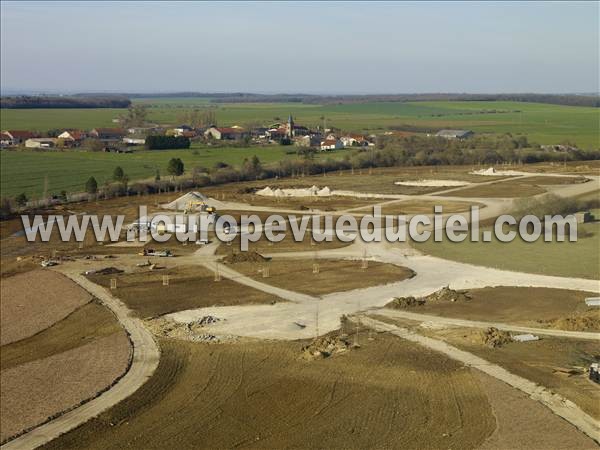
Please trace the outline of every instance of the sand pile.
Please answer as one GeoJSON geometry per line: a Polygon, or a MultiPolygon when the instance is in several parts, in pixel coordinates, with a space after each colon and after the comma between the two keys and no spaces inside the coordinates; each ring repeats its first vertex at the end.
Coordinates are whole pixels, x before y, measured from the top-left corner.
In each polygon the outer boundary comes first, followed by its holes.
{"type": "Polygon", "coordinates": [[[345,352],[353,347],[353,344],[346,333],[333,336],[324,336],[314,340],[307,346],[302,347],[301,351],[303,359],[313,360],[323,358],[327,358],[333,355],[345,352]]]}
{"type": "Polygon", "coordinates": [[[205,202],[209,200],[206,196],[199,192],[193,191],[185,194],[173,201],[169,203],[160,206],[165,209],[176,210],[183,210],[187,208],[190,203],[199,202],[205,202]]]}
{"type": "Polygon", "coordinates": [[[268,186],[255,192],[256,195],[271,197],[306,197],[321,196],[326,197],[332,195],[332,190],[327,186],[320,189],[314,185],[309,188],[278,188],[274,190],[268,186]]]}
{"type": "Polygon", "coordinates": [[[506,344],[512,342],[512,338],[510,333],[496,329],[498,328],[491,327],[486,330],[480,331],[480,342],[492,348],[497,348],[501,347],[506,344]]]}
{"type": "Polygon", "coordinates": [[[419,180],[398,181],[393,184],[398,185],[404,186],[427,187],[457,187],[464,186],[472,184],[464,181],[452,180],[442,180],[424,179],[419,180]]]}
{"type": "Polygon", "coordinates": [[[224,257],[222,261],[226,264],[230,264],[246,262],[264,262],[269,260],[270,258],[265,257],[257,252],[255,251],[249,251],[245,252],[239,252],[230,254],[224,257]]]}

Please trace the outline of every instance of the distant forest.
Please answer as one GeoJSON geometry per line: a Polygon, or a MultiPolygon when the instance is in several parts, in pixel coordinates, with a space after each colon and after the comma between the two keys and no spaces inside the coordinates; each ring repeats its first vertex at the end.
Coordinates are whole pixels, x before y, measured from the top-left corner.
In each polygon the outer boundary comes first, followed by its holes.
{"type": "Polygon", "coordinates": [[[132,104],[130,99],[143,98],[203,98],[215,103],[293,103],[316,104],[344,104],[374,102],[460,101],[503,101],[530,102],[574,106],[600,107],[600,96],[596,95],[556,94],[460,94],[442,93],[418,94],[341,95],[335,96],[303,94],[270,94],[176,92],[174,93],[125,93],[118,95],[108,95],[97,93],[83,93],[70,96],[7,96],[1,98],[0,107],[10,109],[41,108],[127,108],[132,104]]]}
{"type": "Polygon", "coordinates": [[[126,108],[131,105],[131,101],[125,96],[117,96],[12,96],[2,97],[0,101],[0,108],[5,109],[31,109],[44,108],[57,109],[90,108],[126,108]]]}
{"type": "Polygon", "coordinates": [[[298,94],[262,94],[240,93],[214,93],[178,92],[176,93],[167,93],[123,94],[130,98],[152,97],[157,98],[175,97],[184,98],[205,98],[217,103],[241,103],[245,102],[260,103],[272,102],[279,103],[333,104],[359,103],[384,101],[389,102],[426,101],[503,101],[532,102],[561,105],[577,106],[600,107],[600,95],[552,94],[463,94],[441,93],[419,94],[389,94],[367,95],[341,95],[337,96],[298,94]]]}

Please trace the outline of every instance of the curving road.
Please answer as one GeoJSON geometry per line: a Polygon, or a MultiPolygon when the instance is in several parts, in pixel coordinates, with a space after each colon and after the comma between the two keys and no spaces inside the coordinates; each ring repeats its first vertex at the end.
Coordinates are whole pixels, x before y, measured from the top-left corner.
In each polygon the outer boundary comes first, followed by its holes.
{"type": "Polygon", "coordinates": [[[73,271],[64,269],[60,271],[100,300],[107,307],[111,310],[128,333],[133,346],[133,355],[131,365],[126,374],[112,387],[101,395],[58,417],[3,445],[1,450],[19,450],[34,449],[71,430],[100,414],[114,405],[128,397],[138,389],[151,377],[158,365],[160,354],[159,349],[152,335],[143,325],[141,320],[133,317],[130,310],[123,303],[113,296],[105,289],[73,271]]]}

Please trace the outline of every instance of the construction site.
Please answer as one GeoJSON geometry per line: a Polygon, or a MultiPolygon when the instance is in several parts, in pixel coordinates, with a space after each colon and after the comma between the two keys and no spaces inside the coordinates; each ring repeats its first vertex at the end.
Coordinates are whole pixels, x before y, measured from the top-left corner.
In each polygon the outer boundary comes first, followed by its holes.
{"type": "Polygon", "coordinates": [[[28,242],[18,219],[1,222],[1,450],[33,448],[372,448],[533,448],[580,449],[597,448],[600,438],[600,385],[592,379],[592,365],[600,363],[600,272],[597,248],[590,256],[584,251],[600,237],[599,206],[590,206],[592,219],[583,224],[587,236],[576,243],[549,242],[542,251],[579,255],[579,262],[562,262],[576,272],[579,264],[596,264],[597,271],[566,275],[544,263],[556,253],[541,255],[538,270],[522,270],[520,261],[538,257],[537,250],[518,252],[502,266],[466,255],[440,254],[414,243],[347,241],[336,236],[320,243],[309,236],[297,242],[288,235],[278,243],[262,237],[240,251],[240,238],[250,230],[228,228],[229,241],[218,240],[214,226],[220,217],[255,214],[263,219],[272,214],[351,216],[360,219],[377,205],[386,214],[433,215],[433,205],[443,205],[448,213],[466,215],[471,205],[478,205],[483,224],[515,209],[523,197],[541,198],[550,194],[573,200],[597,198],[600,193],[600,164],[580,166],[458,167],[415,170],[402,168],[345,172],[331,175],[233,183],[202,189],[75,203],[42,214],[124,214],[127,226],[118,242],[63,242],[53,235],[49,242],[28,242]],[[203,223],[208,225],[206,237],[187,242],[140,239],[143,233],[198,232],[203,223]],[[178,215],[191,219],[187,225],[166,225],[158,219],[178,215]],[[138,206],[147,206],[147,216],[137,217],[138,206]]]}

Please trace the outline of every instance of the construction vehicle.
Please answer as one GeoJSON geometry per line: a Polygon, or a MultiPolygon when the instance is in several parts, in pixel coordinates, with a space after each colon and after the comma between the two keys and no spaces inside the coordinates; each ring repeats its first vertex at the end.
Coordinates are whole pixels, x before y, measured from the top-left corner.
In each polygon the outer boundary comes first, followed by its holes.
{"type": "Polygon", "coordinates": [[[216,212],[216,208],[212,206],[210,206],[203,201],[189,201],[184,210],[184,215],[186,215],[193,211],[195,208],[200,207],[200,211],[202,212],[206,212],[210,214],[214,214],[216,212]]]}

